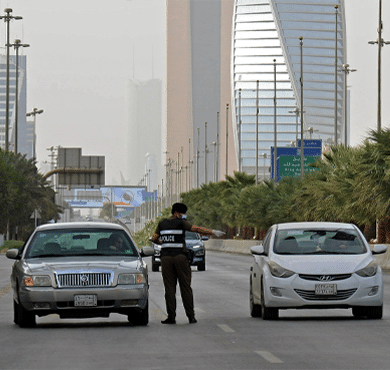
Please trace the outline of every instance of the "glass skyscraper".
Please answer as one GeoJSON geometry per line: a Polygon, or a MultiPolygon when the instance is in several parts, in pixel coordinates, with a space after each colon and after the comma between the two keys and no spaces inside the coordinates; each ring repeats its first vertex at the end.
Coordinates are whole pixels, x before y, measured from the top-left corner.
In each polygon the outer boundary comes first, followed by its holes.
{"type": "Polygon", "coordinates": [[[345,74],[340,70],[346,61],[346,46],[344,0],[235,0],[234,4],[232,57],[231,66],[232,100],[234,105],[233,124],[236,154],[241,163],[241,170],[251,174],[256,173],[256,145],[258,149],[257,167],[259,178],[269,178],[271,148],[274,144],[275,118],[276,117],[277,147],[295,146],[300,138],[301,84],[301,56],[303,75],[303,116],[304,138],[322,139],[324,144],[333,144],[337,133],[337,143],[345,143],[344,112],[345,107],[344,94],[344,82],[345,74]],[[258,140],[256,140],[256,121],[258,125],[258,140]],[[303,37],[301,49],[299,37],[303,37]],[[337,73],[337,84],[334,82],[337,73]]]}
{"type": "MultiPolygon", "coordinates": [[[[18,81],[18,152],[22,154],[26,154],[28,159],[32,157],[32,132],[33,128],[26,121],[26,56],[20,54],[18,66],[19,70],[18,81]]],[[[9,142],[9,150],[14,152],[15,144],[15,121],[16,117],[15,113],[16,85],[16,60],[14,56],[10,56],[9,71],[9,142]]],[[[0,54],[0,146],[3,150],[5,147],[6,106],[6,56],[0,54]]]]}

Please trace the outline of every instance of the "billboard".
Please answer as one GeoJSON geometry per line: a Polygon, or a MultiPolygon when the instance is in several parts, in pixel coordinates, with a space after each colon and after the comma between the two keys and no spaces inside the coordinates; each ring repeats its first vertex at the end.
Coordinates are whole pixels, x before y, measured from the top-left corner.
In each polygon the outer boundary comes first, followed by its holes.
{"type": "Polygon", "coordinates": [[[97,185],[97,186],[105,184],[105,156],[82,156],[82,148],[67,148],[59,147],[58,152],[57,168],[54,172],[58,174],[58,185],[75,186],[86,185],[93,186],[97,185]]]}
{"type": "Polygon", "coordinates": [[[102,208],[105,203],[113,203],[118,208],[135,208],[148,201],[157,200],[158,195],[157,190],[153,192],[147,192],[146,187],[136,186],[103,186],[103,187],[92,189],[81,188],[63,189],[60,190],[63,199],[73,208],[102,208]]]}

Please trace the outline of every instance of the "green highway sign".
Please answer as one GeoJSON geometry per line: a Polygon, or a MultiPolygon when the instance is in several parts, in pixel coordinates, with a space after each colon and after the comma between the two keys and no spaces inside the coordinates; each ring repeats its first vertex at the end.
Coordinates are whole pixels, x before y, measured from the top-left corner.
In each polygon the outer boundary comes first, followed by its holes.
{"type": "MultiPolygon", "coordinates": [[[[280,174],[280,178],[285,177],[290,176],[288,177],[300,176],[301,170],[301,156],[279,156],[280,174]]],[[[319,156],[304,156],[304,173],[313,172],[317,169],[309,167],[309,164],[315,162],[315,160],[319,158],[319,156]]]]}

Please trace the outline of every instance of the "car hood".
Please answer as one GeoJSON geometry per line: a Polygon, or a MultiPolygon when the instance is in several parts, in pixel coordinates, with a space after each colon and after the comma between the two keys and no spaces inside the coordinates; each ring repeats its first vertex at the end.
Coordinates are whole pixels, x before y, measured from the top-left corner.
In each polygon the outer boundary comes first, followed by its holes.
{"type": "Polygon", "coordinates": [[[186,240],[186,242],[185,242],[187,247],[191,247],[204,245],[203,244],[201,240],[200,240],[186,240]]]}
{"type": "Polygon", "coordinates": [[[287,256],[273,255],[270,261],[273,261],[285,268],[300,274],[337,274],[352,273],[368,265],[373,259],[372,255],[367,253],[368,254],[354,255],[325,255],[287,256]]]}
{"type": "Polygon", "coordinates": [[[135,271],[134,272],[140,271],[142,265],[140,260],[135,257],[130,258],[114,257],[95,257],[81,258],[79,257],[75,258],[71,257],[65,258],[41,258],[24,260],[24,268],[32,273],[35,272],[53,272],[66,271],[73,270],[71,271],[100,270],[124,270],[127,272],[135,271]]]}

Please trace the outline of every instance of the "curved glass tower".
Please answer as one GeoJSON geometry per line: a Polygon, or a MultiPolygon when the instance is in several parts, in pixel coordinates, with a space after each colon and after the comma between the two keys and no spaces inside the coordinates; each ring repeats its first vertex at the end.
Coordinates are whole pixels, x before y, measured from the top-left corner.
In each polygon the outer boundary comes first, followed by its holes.
{"type": "Polygon", "coordinates": [[[232,70],[232,101],[234,106],[233,125],[236,153],[241,170],[251,174],[258,173],[259,179],[269,178],[271,148],[274,144],[276,127],[277,147],[295,146],[300,136],[302,101],[303,100],[303,115],[304,138],[322,139],[323,144],[333,144],[336,137],[338,143],[345,143],[344,112],[344,74],[341,69],[346,60],[346,48],[344,0],[235,0],[233,21],[232,70]],[[301,56],[303,75],[303,99],[301,97],[301,56]],[[303,37],[301,48],[299,37],[303,37]],[[256,162],[256,147],[258,158],[256,162]]]}

